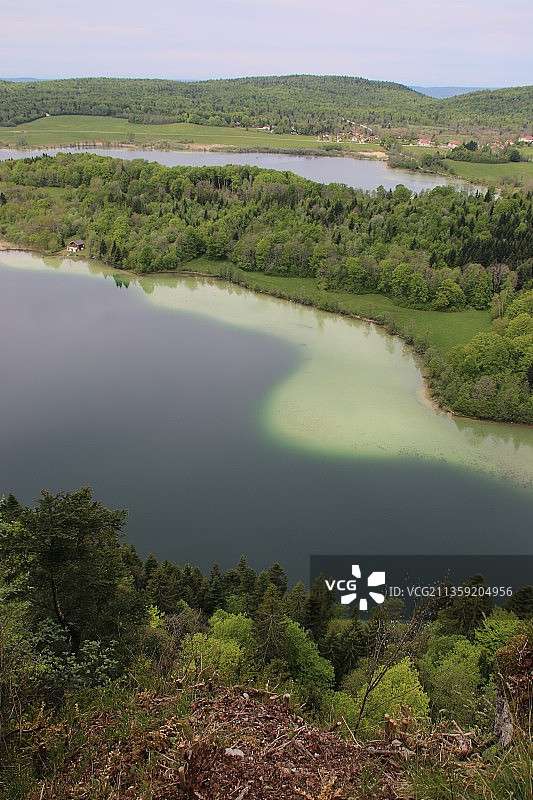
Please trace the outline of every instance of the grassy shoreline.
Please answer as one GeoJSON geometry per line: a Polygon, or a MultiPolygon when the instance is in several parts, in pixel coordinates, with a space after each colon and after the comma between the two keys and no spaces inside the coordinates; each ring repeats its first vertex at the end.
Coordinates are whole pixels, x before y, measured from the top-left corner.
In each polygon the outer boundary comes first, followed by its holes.
{"type": "MultiPolygon", "coordinates": [[[[371,143],[323,141],[314,136],[278,134],[262,130],[178,123],[151,125],[129,122],[122,118],[81,115],[66,115],[58,117],[45,117],[13,127],[0,126],[0,148],[26,150],[30,154],[42,149],[63,147],[82,148],[87,147],[150,150],[227,153],[264,153],[328,157],[345,157],[357,159],[387,161],[387,154],[380,143],[371,143]]],[[[427,168],[421,165],[417,168],[401,167],[401,171],[440,175],[449,179],[466,182],[483,189],[492,184],[499,189],[516,185],[526,188],[533,183],[533,161],[504,164],[487,164],[452,161],[448,171],[427,168]]],[[[404,146],[404,150],[419,160],[433,149],[414,146],[404,146]]]]}

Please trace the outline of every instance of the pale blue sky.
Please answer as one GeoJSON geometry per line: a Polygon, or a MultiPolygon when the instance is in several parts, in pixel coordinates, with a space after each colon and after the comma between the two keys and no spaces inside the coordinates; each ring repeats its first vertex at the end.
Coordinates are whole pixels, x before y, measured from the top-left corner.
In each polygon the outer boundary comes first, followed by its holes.
{"type": "Polygon", "coordinates": [[[186,0],[123,0],[89,0],[85,4],[68,0],[20,0],[5,6],[2,14],[0,48],[0,76],[60,77],[98,75],[137,77],[198,78],[297,73],[344,74],[422,85],[494,86],[533,84],[533,0],[378,0],[186,0]]]}

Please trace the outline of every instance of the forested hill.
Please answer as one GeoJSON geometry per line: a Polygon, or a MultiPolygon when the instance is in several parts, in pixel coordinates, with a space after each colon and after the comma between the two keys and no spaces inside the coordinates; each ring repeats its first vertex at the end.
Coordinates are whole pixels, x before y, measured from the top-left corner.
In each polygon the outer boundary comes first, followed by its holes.
{"type": "Polygon", "coordinates": [[[125,117],[135,122],[186,122],[216,125],[274,125],[276,130],[288,132],[294,124],[302,134],[339,127],[342,115],[357,119],[363,117],[370,123],[384,123],[395,118],[403,120],[409,112],[416,113],[419,106],[425,104],[425,97],[399,84],[370,81],[358,78],[300,76],[250,78],[194,82],[101,78],[73,79],[23,84],[0,83],[0,125],[18,124],[48,114],[87,114],[125,117]]]}
{"type": "Polygon", "coordinates": [[[441,102],[442,107],[450,117],[467,118],[476,124],[481,125],[488,123],[495,124],[500,119],[513,119],[524,128],[524,132],[531,133],[531,128],[533,124],[533,86],[523,86],[493,90],[483,90],[455,96],[441,102]]]}
{"type": "Polygon", "coordinates": [[[336,131],[363,124],[378,127],[420,125],[461,126],[478,125],[482,127],[521,131],[531,125],[533,102],[533,87],[471,93],[457,98],[441,100],[425,96],[401,84],[368,80],[356,77],[293,75],[276,77],[258,77],[195,82],[143,79],[90,78],[20,83],[0,82],[0,124],[13,126],[45,115],[86,114],[122,117],[134,122],[186,122],[211,125],[274,126],[275,132],[289,132],[293,126],[301,134],[336,131]]]}

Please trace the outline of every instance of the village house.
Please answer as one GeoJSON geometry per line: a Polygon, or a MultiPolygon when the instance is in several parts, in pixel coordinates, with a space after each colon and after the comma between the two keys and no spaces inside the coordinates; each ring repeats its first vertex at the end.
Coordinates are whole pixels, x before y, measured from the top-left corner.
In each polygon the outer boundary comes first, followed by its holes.
{"type": "Polygon", "coordinates": [[[526,135],[528,136],[523,136],[519,137],[518,142],[520,143],[524,143],[529,145],[533,144],[533,136],[530,136],[526,135]]]}
{"type": "Polygon", "coordinates": [[[426,138],[419,138],[417,142],[417,145],[423,147],[430,147],[434,146],[434,142],[430,139],[426,138]]]}
{"type": "Polygon", "coordinates": [[[85,249],[85,242],[82,240],[73,240],[68,243],[67,250],[69,252],[76,253],[81,251],[85,249]]]}
{"type": "Polygon", "coordinates": [[[456,148],[461,146],[461,142],[455,141],[449,141],[447,145],[447,149],[451,150],[456,149],[456,148]]]}

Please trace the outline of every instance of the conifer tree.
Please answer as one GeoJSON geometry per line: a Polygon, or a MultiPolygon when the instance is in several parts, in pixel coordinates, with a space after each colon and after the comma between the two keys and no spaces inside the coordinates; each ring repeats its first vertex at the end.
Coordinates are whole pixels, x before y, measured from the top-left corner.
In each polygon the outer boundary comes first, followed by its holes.
{"type": "Polygon", "coordinates": [[[333,610],[335,603],[334,595],[326,587],[324,575],[320,574],[312,583],[308,602],[306,618],[306,627],[310,630],[313,637],[316,642],[320,642],[323,638],[326,632],[328,624],[333,616],[333,610]]]}
{"type": "Polygon", "coordinates": [[[284,657],[286,647],[285,636],[287,621],[284,611],[283,604],[276,586],[270,583],[256,613],[253,627],[254,637],[257,644],[256,657],[259,665],[265,665],[274,659],[280,659],[284,657]]]}
{"type": "Polygon", "coordinates": [[[290,618],[302,626],[305,626],[307,616],[308,598],[307,590],[302,582],[297,582],[289,594],[287,605],[287,613],[290,618]]]}

